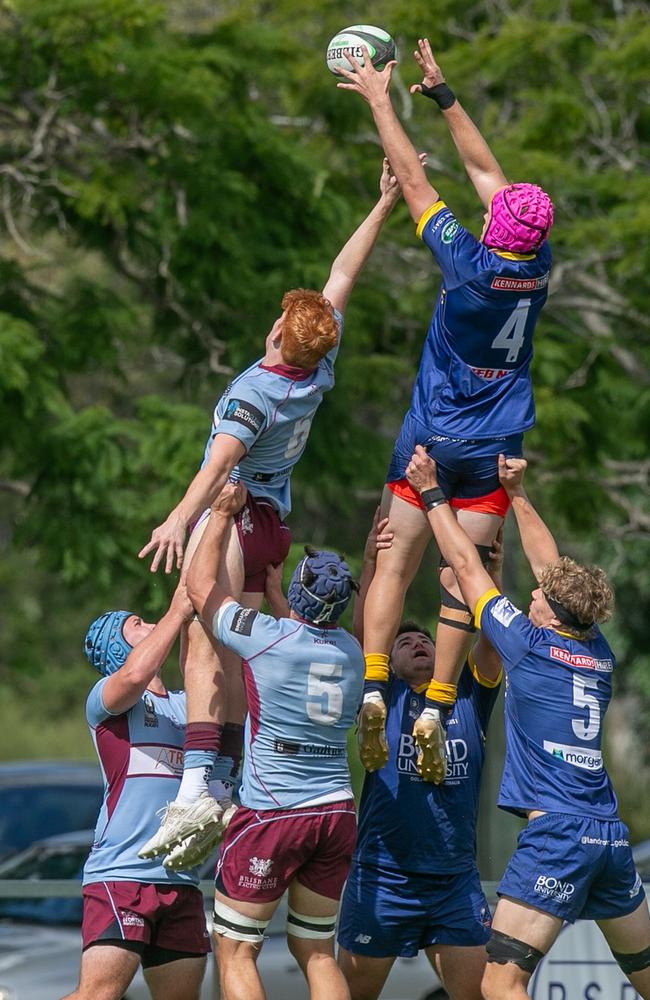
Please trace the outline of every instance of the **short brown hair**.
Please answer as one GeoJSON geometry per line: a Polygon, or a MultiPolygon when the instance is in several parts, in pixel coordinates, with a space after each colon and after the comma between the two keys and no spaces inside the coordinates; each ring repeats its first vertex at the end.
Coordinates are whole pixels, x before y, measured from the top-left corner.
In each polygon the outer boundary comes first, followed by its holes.
{"type": "Polygon", "coordinates": [[[283,321],[281,351],[284,361],[289,365],[305,369],[314,369],[318,363],[336,344],[340,328],[334,316],[331,304],[321,293],[312,290],[296,289],[288,292],[283,297],[281,306],[286,315],[283,321]]]}
{"type": "Polygon", "coordinates": [[[539,580],[540,587],[544,594],[560,604],[585,626],[606,621],[611,616],[614,605],[614,594],[604,571],[598,566],[583,566],[568,557],[561,557],[559,561],[545,567],[539,580]]]}

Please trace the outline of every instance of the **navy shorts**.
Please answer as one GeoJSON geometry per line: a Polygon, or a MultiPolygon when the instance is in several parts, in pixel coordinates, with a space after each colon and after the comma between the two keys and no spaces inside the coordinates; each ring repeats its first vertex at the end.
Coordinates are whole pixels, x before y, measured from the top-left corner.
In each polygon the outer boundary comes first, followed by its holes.
{"type": "Polygon", "coordinates": [[[438,482],[446,497],[469,501],[483,498],[502,489],[498,477],[498,454],[503,453],[508,457],[522,456],[523,434],[477,440],[456,439],[434,434],[408,411],[405,417],[393,451],[386,479],[387,483],[396,482],[405,478],[405,471],[417,444],[423,445],[431,457],[436,461],[438,482]]]}
{"type": "Polygon", "coordinates": [[[526,903],[572,923],[579,919],[609,919],[624,916],[634,911],[645,898],[641,879],[636,871],[629,843],[629,830],[620,820],[607,821],[555,813],[547,813],[530,821],[518,838],[518,844],[498,887],[498,894],[526,903]]]}
{"type": "Polygon", "coordinates": [[[415,957],[421,949],[437,945],[449,945],[467,947],[484,945],[490,937],[491,916],[489,906],[482,890],[477,869],[448,875],[425,875],[401,873],[395,870],[356,863],[352,865],[343,895],[339,921],[338,944],[351,953],[369,957],[415,957]]]}

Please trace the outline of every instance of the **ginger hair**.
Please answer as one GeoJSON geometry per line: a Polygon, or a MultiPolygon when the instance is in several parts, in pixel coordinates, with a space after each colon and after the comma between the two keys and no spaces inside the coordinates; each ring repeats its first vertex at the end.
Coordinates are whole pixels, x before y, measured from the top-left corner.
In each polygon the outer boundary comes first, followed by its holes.
{"type": "Polygon", "coordinates": [[[558,602],[572,614],[575,618],[586,626],[594,623],[601,623],[610,618],[614,605],[614,594],[605,572],[599,566],[583,566],[568,557],[561,557],[558,562],[545,567],[539,580],[540,587],[544,594],[558,602]]]}
{"type": "Polygon", "coordinates": [[[286,293],[282,300],[281,307],[285,315],[282,327],[282,336],[281,351],[284,361],[289,365],[304,369],[313,369],[326,354],[335,347],[339,333],[339,326],[334,316],[331,304],[321,293],[312,290],[296,289],[286,293]]]}

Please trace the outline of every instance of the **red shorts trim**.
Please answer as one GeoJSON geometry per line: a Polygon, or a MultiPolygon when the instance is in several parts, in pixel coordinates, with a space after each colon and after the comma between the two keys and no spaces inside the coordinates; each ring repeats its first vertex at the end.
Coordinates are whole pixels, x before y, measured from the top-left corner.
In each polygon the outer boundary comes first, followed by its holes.
{"type": "Polygon", "coordinates": [[[212,950],[206,926],[203,897],[199,889],[193,886],[174,884],[169,886],[131,881],[104,881],[83,886],[82,940],[84,948],[99,941],[120,940],[156,945],[161,948],[194,954],[207,954],[212,950]]]}
{"type": "Polygon", "coordinates": [[[254,811],[242,806],[238,808],[226,830],[217,867],[216,887],[234,900],[260,903],[278,899],[294,879],[318,894],[338,900],[349,871],[356,837],[356,815],[354,801],[348,799],[321,805],[284,809],[254,811]]]}
{"type": "MultiPolygon", "coordinates": [[[[506,492],[502,486],[493,491],[481,497],[463,498],[453,498],[448,502],[453,509],[485,513],[505,517],[510,506],[510,501],[506,492]]],[[[406,478],[385,484],[390,491],[399,498],[424,511],[425,508],[418,493],[414,491],[406,478]]]]}
{"type": "Polygon", "coordinates": [[[234,518],[243,558],[245,578],[243,591],[249,593],[265,593],[266,567],[271,564],[278,565],[287,558],[291,542],[291,533],[269,501],[263,498],[257,498],[248,493],[246,504],[234,518]]]}

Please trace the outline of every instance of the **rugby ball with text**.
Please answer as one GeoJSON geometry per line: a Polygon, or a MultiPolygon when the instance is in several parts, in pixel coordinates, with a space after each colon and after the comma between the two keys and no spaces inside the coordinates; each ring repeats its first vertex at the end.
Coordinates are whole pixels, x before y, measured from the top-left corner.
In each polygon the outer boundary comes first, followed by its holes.
{"type": "Polygon", "coordinates": [[[327,47],[326,59],[327,65],[331,72],[338,76],[337,70],[338,66],[349,71],[353,68],[343,52],[349,49],[358,63],[363,64],[364,59],[361,46],[365,46],[369,52],[372,65],[378,70],[383,69],[387,63],[396,58],[396,46],[392,36],[382,29],[371,25],[358,24],[348,27],[336,34],[330,41],[327,47]]]}

